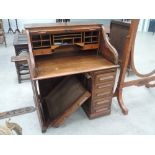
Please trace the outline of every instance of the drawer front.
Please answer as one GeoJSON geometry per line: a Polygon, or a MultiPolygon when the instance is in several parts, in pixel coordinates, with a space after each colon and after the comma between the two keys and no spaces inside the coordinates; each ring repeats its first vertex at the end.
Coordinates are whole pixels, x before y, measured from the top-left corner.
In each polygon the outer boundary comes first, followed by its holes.
{"type": "Polygon", "coordinates": [[[112,109],[109,107],[101,107],[97,109],[95,109],[95,113],[103,112],[104,113],[108,112],[112,109]]]}
{"type": "Polygon", "coordinates": [[[114,68],[115,69],[102,70],[96,71],[92,73],[95,75],[101,74],[112,73],[116,73],[116,69],[114,68]]]}
{"type": "Polygon", "coordinates": [[[92,49],[97,49],[99,46],[99,44],[87,44],[89,45],[83,45],[85,46],[81,49],[85,50],[92,49]]]}
{"type": "Polygon", "coordinates": [[[94,103],[94,107],[101,106],[111,105],[111,96],[109,97],[100,98],[95,100],[94,99],[93,105],[94,103]]]}
{"type": "Polygon", "coordinates": [[[95,90],[96,92],[100,91],[104,91],[106,89],[112,89],[114,84],[114,83],[115,82],[111,81],[106,83],[101,83],[95,84],[95,90]]]}
{"type": "Polygon", "coordinates": [[[98,91],[100,92],[96,91],[93,96],[95,100],[96,99],[101,98],[108,96],[112,96],[112,89],[107,89],[103,91],[98,91]]]}
{"type": "Polygon", "coordinates": [[[46,48],[48,49],[39,49],[33,50],[33,54],[37,56],[38,55],[42,55],[51,54],[52,53],[51,48],[46,48]]]}
{"type": "Polygon", "coordinates": [[[117,73],[114,72],[110,72],[112,73],[97,74],[95,77],[95,82],[96,84],[100,83],[109,82],[113,82],[115,79],[115,74],[117,73]]]}

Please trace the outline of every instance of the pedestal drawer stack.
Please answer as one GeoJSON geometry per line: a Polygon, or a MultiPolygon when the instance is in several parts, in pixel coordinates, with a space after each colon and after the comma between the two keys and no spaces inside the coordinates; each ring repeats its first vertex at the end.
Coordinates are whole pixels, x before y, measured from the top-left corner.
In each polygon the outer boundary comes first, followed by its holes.
{"type": "Polygon", "coordinates": [[[91,91],[92,95],[90,100],[84,105],[84,109],[86,112],[89,118],[95,118],[101,116],[110,114],[111,110],[111,103],[113,94],[113,90],[116,73],[116,69],[113,69],[109,70],[105,70],[93,72],[90,73],[90,77],[92,77],[88,80],[86,80],[90,82],[86,83],[86,87],[91,91]]]}

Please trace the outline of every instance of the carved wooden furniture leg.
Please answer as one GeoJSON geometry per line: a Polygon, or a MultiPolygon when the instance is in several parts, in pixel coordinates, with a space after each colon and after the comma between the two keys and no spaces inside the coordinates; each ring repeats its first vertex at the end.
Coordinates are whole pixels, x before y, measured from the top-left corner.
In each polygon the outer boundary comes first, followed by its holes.
{"type": "MultiPolygon", "coordinates": [[[[117,87],[115,92],[115,96],[116,96],[120,107],[123,113],[124,114],[128,114],[128,110],[125,105],[123,101],[122,93],[123,89],[123,84],[125,80],[126,70],[127,72],[128,60],[127,62],[128,55],[126,55],[124,59],[123,58],[123,63],[122,63],[120,75],[117,87]]],[[[127,54],[130,54],[128,53],[130,52],[126,53],[127,54]]]]}
{"type": "Polygon", "coordinates": [[[117,98],[118,102],[123,114],[127,115],[128,114],[128,110],[124,103],[122,94],[123,88],[120,88],[116,90],[115,95],[117,98]]]}
{"type": "Polygon", "coordinates": [[[155,87],[155,84],[146,83],[148,84],[144,85],[148,88],[150,88],[155,87]]]}
{"type": "Polygon", "coordinates": [[[151,81],[155,81],[155,76],[152,76],[155,74],[155,70],[154,70],[151,72],[146,74],[142,74],[139,72],[137,70],[134,63],[134,45],[135,41],[136,33],[138,26],[139,20],[132,20],[130,29],[128,37],[126,41],[126,44],[124,50],[123,62],[122,62],[120,75],[118,83],[115,94],[113,94],[117,97],[118,101],[123,113],[126,114],[127,114],[127,110],[125,106],[123,101],[122,92],[124,87],[135,86],[144,86],[144,85],[148,88],[155,87],[155,84],[150,84],[151,81]],[[129,81],[125,82],[124,83],[125,77],[125,73],[127,69],[127,64],[129,60],[129,56],[131,56],[131,65],[133,73],[138,77],[140,78],[138,79],[129,81]]]}
{"type": "Polygon", "coordinates": [[[125,105],[123,101],[123,97],[122,93],[125,81],[125,77],[127,70],[129,60],[131,53],[132,47],[134,43],[135,39],[138,26],[139,22],[139,20],[132,20],[131,23],[128,35],[127,35],[124,48],[123,58],[120,70],[120,74],[118,83],[114,96],[116,96],[121,109],[124,114],[128,114],[128,110],[125,105]]]}

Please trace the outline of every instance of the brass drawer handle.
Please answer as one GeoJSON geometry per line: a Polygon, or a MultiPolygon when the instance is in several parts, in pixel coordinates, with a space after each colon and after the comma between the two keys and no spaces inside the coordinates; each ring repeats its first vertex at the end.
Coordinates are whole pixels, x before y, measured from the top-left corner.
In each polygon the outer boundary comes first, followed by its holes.
{"type": "Polygon", "coordinates": [[[97,88],[99,89],[107,87],[111,87],[113,85],[109,84],[105,84],[107,85],[99,85],[97,88]]]}
{"type": "Polygon", "coordinates": [[[107,110],[111,110],[108,108],[102,108],[95,111],[97,112],[101,112],[107,110]]]}
{"type": "Polygon", "coordinates": [[[109,92],[101,93],[97,94],[98,98],[100,96],[104,96],[105,95],[110,94],[110,90],[109,92]]]}
{"type": "Polygon", "coordinates": [[[110,76],[106,77],[102,77],[98,79],[101,81],[109,79],[113,79],[114,76],[110,76]]]}
{"type": "Polygon", "coordinates": [[[104,101],[99,101],[95,103],[98,105],[99,105],[109,102],[109,100],[102,100],[104,101]]]}

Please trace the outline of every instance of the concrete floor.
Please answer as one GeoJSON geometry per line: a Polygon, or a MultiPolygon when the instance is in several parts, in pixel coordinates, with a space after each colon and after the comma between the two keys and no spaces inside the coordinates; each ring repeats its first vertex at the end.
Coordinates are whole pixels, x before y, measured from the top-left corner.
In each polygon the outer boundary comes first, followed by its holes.
{"type": "MultiPolygon", "coordinates": [[[[155,88],[148,89],[144,87],[131,87],[129,88],[125,88],[123,93],[125,103],[129,110],[129,114],[125,117],[122,113],[115,98],[114,100],[113,98],[111,115],[105,117],[101,117],[93,120],[89,120],[86,115],[82,109],[80,109],[69,118],[65,122],[65,124],[58,128],[49,128],[45,134],[61,135],[84,134],[96,135],[103,134],[155,134],[155,88]]],[[[11,56],[15,55],[13,44],[13,35],[7,35],[7,49],[4,45],[0,45],[0,85],[1,89],[0,96],[0,112],[10,110],[27,106],[34,106],[32,90],[30,81],[26,81],[18,85],[16,72],[14,63],[10,62],[11,56]]],[[[139,70],[143,73],[150,71],[155,68],[155,35],[152,35],[152,33],[138,33],[136,41],[135,54],[136,65],[139,70]]],[[[10,118],[12,121],[18,123],[23,129],[23,134],[33,135],[36,134],[42,134],[40,128],[37,112],[31,113],[10,118]]],[[[4,124],[6,119],[2,119],[4,120],[0,120],[0,125],[4,124]]],[[[126,79],[134,79],[136,76],[131,76],[126,79]]]]}

